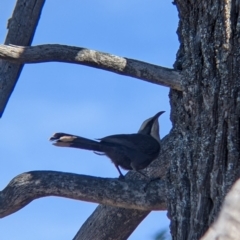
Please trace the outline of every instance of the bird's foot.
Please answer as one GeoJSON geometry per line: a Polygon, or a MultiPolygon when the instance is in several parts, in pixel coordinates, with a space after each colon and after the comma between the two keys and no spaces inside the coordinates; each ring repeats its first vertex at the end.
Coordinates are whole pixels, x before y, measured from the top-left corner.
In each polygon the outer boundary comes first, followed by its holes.
{"type": "Polygon", "coordinates": [[[118,179],[121,180],[125,180],[125,176],[121,174],[122,175],[119,175],[118,179]]]}
{"type": "Polygon", "coordinates": [[[150,183],[154,181],[160,180],[162,178],[159,177],[154,178],[150,179],[149,183],[150,183]]]}

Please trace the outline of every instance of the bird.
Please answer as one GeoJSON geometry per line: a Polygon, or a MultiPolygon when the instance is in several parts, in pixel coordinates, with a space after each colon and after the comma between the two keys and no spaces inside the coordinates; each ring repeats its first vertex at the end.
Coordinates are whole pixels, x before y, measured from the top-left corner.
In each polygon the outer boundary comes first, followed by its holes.
{"type": "Polygon", "coordinates": [[[160,111],[153,116],[145,120],[142,124],[140,128],[137,133],[129,134],[119,134],[107,136],[99,139],[96,139],[97,141],[74,135],[65,133],[55,133],[49,140],[53,142],[53,145],[61,147],[70,147],[88,150],[90,150],[99,155],[105,155],[110,158],[113,163],[120,174],[119,178],[125,178],[121,171],[119,167],[120,167],[126,170],[134,170],[139,173],[148,178],[145,174],[140,171],[140,170],[144,169],[153,161],[158,157],[160,150],[160,144],[159,125],[158,118],[166,111],[160,111]]]}

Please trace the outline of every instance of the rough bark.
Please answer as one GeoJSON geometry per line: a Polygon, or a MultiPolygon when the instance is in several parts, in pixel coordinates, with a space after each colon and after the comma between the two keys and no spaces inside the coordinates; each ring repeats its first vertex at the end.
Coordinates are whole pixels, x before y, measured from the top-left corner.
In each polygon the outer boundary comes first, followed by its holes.
{"type": "MultiPolygon", "coordinates": [[[[45,0],[17,0],[15,8],[12,17],[8,21],[7,29],[9,29],[5,41],[6,45],[12,44],[26,46],[30,45],[32,41],[41,13],[45,0]]],[[[0,118],[1,118],[7,103],[20,75],[23,65],[21,64],[16,64],[6,61],[1,61],[0,64],[0,118]]]]}
{"type": "Polygon", "coordinates": [[[195,1],[175,0],[179,13],[180,19],[178,33],[181,44],[177,57],[175,68],[181,71],[183,92],[171,91],[170,95],[171,103],[171,118],[176,136],[176,146],[174,156],[171,160],[169,172],[167,179],[168,191],[168,207],[171,220],[171,231],[173,239],[184,240],[189,239],[193,240],[201,237],[216,217],[221,205],[228,190],[239,176],[240,170],[240,94],[240,88],[239,75],[240,71],[239,24],[239,8],[238,1],[225,0],[219,1],[195,1]]]}
{"type": "Polygon", "coordinates": [[[35,63],[55,61],[58,62],[63,62],[79,64],[97,68],[136,78],[160,85],[166,86],[180,91],[181,89],[180,82],[181,74],[174,70],[140,61],[132,59],[117,56],[84,48],[54,44],[47,44],[31,47],[10,46],[0,45],[0,59],[11,61],[15,63],[35,63]]]}

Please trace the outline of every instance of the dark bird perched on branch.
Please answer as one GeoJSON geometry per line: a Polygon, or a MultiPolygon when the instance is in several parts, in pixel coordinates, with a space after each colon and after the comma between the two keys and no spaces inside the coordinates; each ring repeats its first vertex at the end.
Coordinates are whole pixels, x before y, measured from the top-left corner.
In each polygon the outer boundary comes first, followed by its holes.
{"type": "Polygon", "coordinates": [[[85,138],[69,134],[61,133],[55,133],[50,139],[50,141],[54,141],[52,145],[63,147],[71,147],[89,150],[91,150],[100,155],[105,155],[109,157],[112,161],[117,169],[120,175],[120,177],[124,177],[119,168],[119,166],[127,170],[134,170],[138,172],[146,177],[147,176],[138,170],[140,170],[145,168],[154,160],[158,157],[160,150],[160,143],[159,128],[158,117],[165,111],[161,111],[152,117],[144,121],[139,129],[138,133],[134,134],[123,134],[113,135],[98,139],[100,141],[95,141],[85,138]]]}

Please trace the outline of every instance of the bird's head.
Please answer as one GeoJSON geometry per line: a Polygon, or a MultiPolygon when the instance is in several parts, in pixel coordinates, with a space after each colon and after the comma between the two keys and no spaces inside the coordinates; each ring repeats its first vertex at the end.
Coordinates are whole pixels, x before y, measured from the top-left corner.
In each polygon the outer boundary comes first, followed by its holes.
{"type": "Polygon", "coordinates": [[[159,116],[165,112],[166,111],[163,111],[159,112],[152,117],[144,121],[141,126],[138,132],[139,133],[143,134],[150,135],[155,138],[158,142],[160,142],[159,129],[159,124],[158,120],[159,116]]]}

